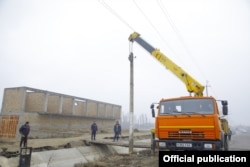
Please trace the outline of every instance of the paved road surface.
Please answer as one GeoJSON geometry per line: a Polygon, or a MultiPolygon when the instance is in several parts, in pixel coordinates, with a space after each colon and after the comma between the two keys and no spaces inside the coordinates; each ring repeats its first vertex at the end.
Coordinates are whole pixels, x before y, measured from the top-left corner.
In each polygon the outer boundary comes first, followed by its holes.
{"type": "Polygon", "coordinates": [[[247,134],[241,133],[243,134],[232,135],[231,141],[229,143],[229,150],[242,151],[246,151],[244,150],[250,151],[250,135],[248,134],[247,134]]]}

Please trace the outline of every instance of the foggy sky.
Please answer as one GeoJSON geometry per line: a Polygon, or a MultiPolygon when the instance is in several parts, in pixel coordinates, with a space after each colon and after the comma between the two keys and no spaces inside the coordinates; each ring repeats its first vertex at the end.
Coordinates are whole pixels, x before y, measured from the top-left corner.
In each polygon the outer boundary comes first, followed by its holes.
{"type": "MultiPolygon", "coordinates": [[[[45,90],[102,101],[121,105],[123,114],[127,114],[129,110],[129,64],[128,57],[130,52],[128,36],[136,30],[148,42],[153,46],[160,49],[161,51],[205,86],[207,83],[209,95],[214,96],[218,99],[226,99],[229,103],[229,121],[233,124],[249,124],[250,115],[248,109],[248,105],[250,97],[250,78],[248,73],[250,69],[250,2],[246,0],[194,0],[190,1],[180,0],[129,0],[125,1],[109,0],[96,0],[86,1],[74,0],[70,1],[64,0],[26,0],[22,1],[14,0],[0,0],[0,77],[1,81],[0,88],[0,102],[2,98],[4,88],[25,86],[45,90]]],[[[185,85],[159,63],[148,53],[134,42],[132,50],[135,56],[134,83],[134,111],[136,115],[145,114],[153,121],[149,107],[152,102],[157,102],[162,98],[188,95],[185,85]]]]}

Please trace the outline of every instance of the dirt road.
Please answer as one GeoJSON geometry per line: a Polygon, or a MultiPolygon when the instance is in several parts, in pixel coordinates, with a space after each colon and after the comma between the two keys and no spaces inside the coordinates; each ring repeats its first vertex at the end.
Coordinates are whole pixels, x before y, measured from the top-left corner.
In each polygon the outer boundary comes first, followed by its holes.
{"type": "MultiPolygon", "coordinates": [[[[140,151],[133,154],[124,154],[108,156],[94,162],[90,162],[89,164],[78,164],[74,166],[77,167],[99,167],[120,166],[130,166],[137,167],[141,166],[146,167],[158,167],[158,155],[152,156],[150,151],[149,149],[145,149],[140,151]]],[[[67,145],[69,143],[76,143],[80,141],[83,141],[85,139],[89,140],[91,135],[87,134],[78,137],[54,139],[33,139],[29,140],[29,146],[34,148],[47,146],[57,148],[61,147],[59,148],[63,149],[62,145],[63,146],[67,145]]],[[[246,150],[250,151],[250,135],[246,134],[237,134],[232,136],[232,139],[229,143],[229,149],[232,150],[240,150],[238,151],[246,150]]],[[[6,144],[0,143],[0,148],[8,148],[8,150],[15,150],[20,148],[18,146],[19,142],[12,144],[6,144]]],[[[138,140],[144,140],[148,138],[149,138],[149,132],[142,132],[134,133],[138,140]]],[[[108,137],[112,138],[113,134],[111,133],[102,133],[104,134],[99,134],[97,135],[97,139],[107,138],[108,137]]],[[[129,134],[123,133],[124,137],[125,136],[129,134]]],[[[0,166],[1,164],[1,158],[0,160],[0,166]]]]}

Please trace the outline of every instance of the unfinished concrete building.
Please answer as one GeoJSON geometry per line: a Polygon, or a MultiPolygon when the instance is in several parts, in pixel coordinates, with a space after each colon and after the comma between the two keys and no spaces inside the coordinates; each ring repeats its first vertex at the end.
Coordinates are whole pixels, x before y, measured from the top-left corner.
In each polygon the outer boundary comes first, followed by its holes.
{"type": "Polygon", "coordinates": [[[90,126],[93,121],[97,122],[99,131],[108,131],[112,130],[115,121],[121,119],[121,106],[118,105],[89,99],[67,95],[28,87],[17,87],[13,88],[5,88],[3,98],[0,120],[0,141],[9,140],[7,141],[20,139],[19,131],[19,127],[27,121],[30,122],[31,129],[29,137],[32,138],[40,138],[63,137],[81,135],[82,133],[86,133],[90,130],[90,126]]]}

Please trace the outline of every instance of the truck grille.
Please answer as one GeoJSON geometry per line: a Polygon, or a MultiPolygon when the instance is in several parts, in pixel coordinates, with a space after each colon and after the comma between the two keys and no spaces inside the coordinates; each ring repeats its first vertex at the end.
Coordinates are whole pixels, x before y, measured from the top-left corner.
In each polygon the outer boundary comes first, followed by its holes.
{"type": "Polygon", "coordinates": [[[169,138],[178,139],[204,139],[205,137],[204,132],[193,132],[189,134],[181,134],[177,131],[173,132],[168,132],[168,136],[169,138]]]}

